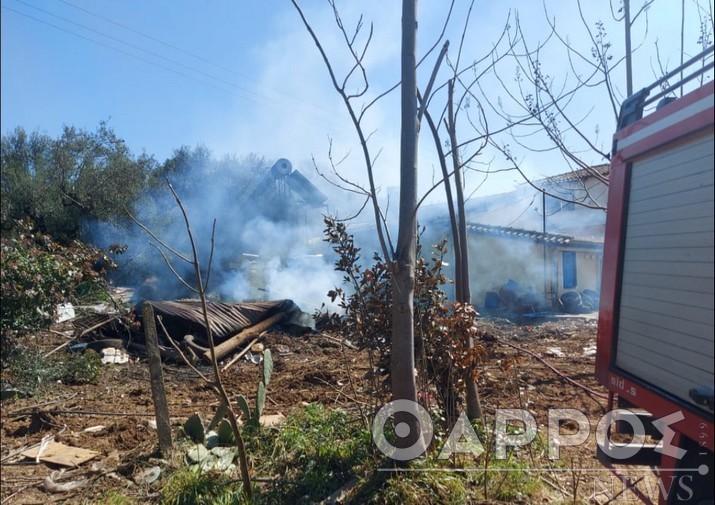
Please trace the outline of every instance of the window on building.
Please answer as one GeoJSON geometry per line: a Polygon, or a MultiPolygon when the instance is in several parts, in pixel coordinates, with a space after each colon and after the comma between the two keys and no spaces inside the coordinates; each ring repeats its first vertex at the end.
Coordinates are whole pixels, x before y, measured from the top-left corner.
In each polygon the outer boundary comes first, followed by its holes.
{"type": "Polygon", "coordinates": [[[573,211],[577,208],[574,202],[576,198],[573,194],[563,194],[559,196],[561,196],[572,201],[566,201],[556,198],[552,196],[547,196],[546,201],[546,207],[547,215],[553,215],[563,211],[573,211]]]}
{"type": "Polygon", "coordinates": [[[563,276],[563,289],[572,289],[577,287],[577,270],[576,253],[573,251],[563,251],[562,254],[563,276]]]}

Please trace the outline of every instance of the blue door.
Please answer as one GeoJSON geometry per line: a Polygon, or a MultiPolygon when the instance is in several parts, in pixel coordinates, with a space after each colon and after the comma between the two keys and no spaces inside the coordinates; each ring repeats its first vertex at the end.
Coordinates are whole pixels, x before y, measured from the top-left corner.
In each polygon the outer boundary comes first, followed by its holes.
{"type": "Polygon", "coordinates": [[[577,274],[576,253],[573,251],[563,251],[562,254],[563,276],[563,289],[572,289],[577,287],[577,274]]]}

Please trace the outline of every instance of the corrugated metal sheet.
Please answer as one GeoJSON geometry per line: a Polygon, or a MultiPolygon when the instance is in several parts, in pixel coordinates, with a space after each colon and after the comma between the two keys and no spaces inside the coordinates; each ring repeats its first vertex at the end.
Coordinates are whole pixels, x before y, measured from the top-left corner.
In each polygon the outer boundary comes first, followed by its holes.
{"type": "MultiPolygon", "coordinates": [[[[240,303],[207,302],[207,312],[210,326],[215,340],[219,342],[234,335],[247,327],[252,326],[278,312],[290,312],[298,309],[291,300],[277,300],[240,303]]],[[[190,328],[201,327],[205,333],[204,317],[200,300],[179,300],[177,301],[149,301],[157,315],[162,315],[167,325],[175,328],[184,322],[188,332],[190,328]]]]}
{"type": "Polygon", "coordinates": [[[534,181],[534,184],[541,185],[572,181],[582,181],[597,174],[602,177],[608,178],[610,173],[610,164],[602,164],[593,166],[587,169],[579,169],[534,181]]]}
{"type": "Polygon", "coordinates": [[[540,232],[532,230],[529,230],[507,227],[486,225],[475,223],[467,223],[466,227],[469,232],[473,233],[527,240],[539,243],[543,242],[565,246],[596,246],[601,247],[603,243],[603,239],[584,237],[574,237],[574,236],[540,232]]]}

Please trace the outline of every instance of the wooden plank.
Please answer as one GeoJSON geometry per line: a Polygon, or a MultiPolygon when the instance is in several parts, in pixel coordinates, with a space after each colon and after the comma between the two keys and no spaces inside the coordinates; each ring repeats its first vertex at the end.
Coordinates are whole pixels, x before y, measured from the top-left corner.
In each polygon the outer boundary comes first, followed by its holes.
{"type": "MultiPolygon", "coordinates": [[[[226,340],[222,343],[214,347],[215,359],[219,360],[228,354],[236,350],[241,345],[253,337],[267,330],[273,326],[282,322],[287,318],[287,314],[282,311],[255,325],[245,329],[226,340]]],[[[204,352],[203,357],[207,362],[211,363],[211,352],[208,350],[204,352]]]]}
{"type": "Polygon", "coordinates": [[[164,455],[173,447],[168,404],[165,393],[160,353],[158,342],[154,312],[151,304],[146,301],[143,305],[143,320],[145,339],[150,371],[150,380],[155,411],[160,450],[164,455]]]}

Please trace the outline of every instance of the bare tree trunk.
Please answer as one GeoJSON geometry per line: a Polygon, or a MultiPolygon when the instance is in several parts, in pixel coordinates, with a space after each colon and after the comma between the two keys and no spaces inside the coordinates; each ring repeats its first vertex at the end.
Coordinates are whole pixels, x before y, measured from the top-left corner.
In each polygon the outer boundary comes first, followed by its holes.
{"type": "Polygon", "coordinates": [[[632,60],[631,37],[631,27],[630,4],[630,0],[624,0],[623,4],[624,10],[625,43],[626,82],[626,87],[627,89],[626,96],[630,96],[633,94],[632,71],[632,60]]]}
{"type": "Polygon", "coordinates": [[[461,268],[462,264],[461,255],[462,250],[457,217],[454,204],[455,200],[451,189],[450,174],[446,162],[446,158],[437,126],[434,121],[430,113],[425,108],[424,117],[426,118],[432,134],[442,173],[446,197],[452,237],[454,260],[454,277],[455,301],[460,301],[464,298],[461,289],[461,284],[458,279],[461,279],[461,268]]]}
{"type": "MultiPolygon", "coordinates": [[[[417,137],[418,133],[416,71],[416,0],[403,0],[402,29],[401,147],[399,225],[398,238],[393,267],[393,296],[392,319],[393,326],[391,364],[392,391],[394,400],[417,400],[414,370],[414,311],[413,307],[416,255],[416,220],[414,216],[417,200],[417,137]]],[[[398,438],[398,446],[411,446],[420,434],[417,419],[412,416],[398,413],[395,420],[397,424],[404,422],[410,426],[410,438],[398,438]]]]}
{"type": "MultiPolygon", "coordinates": [[[[454,246],[460,250],[459,256],[461,264],[457,270],[459,274],[456,280],[459,286],[457,290],[458,296],[457,301],[464,304],[471,304],[471,294],[469,264],[469,256],[465,206],[462,176],[462,163],[458,149],[454,109],[454,78],[448,84],[448,130],[452,147],[452,156],[457,198],[458,226],[457,235],[460,241],[454,246]]],[[[481,418],[482,412],[477,386],[473,376],[465,377],[467,415],[470,420],[481,418]]],[[[474,348],[474,342],[470,335],[469,340],[469,349],[474,348]]]]}

